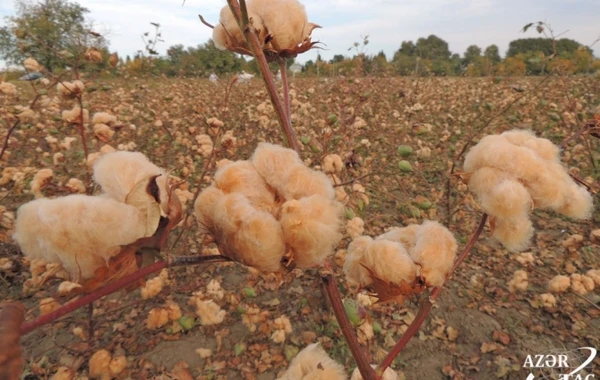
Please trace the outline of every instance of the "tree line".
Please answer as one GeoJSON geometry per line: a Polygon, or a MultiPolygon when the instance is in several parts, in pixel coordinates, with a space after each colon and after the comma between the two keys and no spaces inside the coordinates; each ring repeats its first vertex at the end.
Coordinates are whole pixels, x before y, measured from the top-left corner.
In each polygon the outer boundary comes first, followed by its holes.
{"type": "MultiPolygon", "coordinates": [[[[411,41],[403,41],[390,59],[382,52],[372,55],[365,54],[368,36],[348,50],[355,50],[352,56],[338,54],[328,61],[323,60],[320,55],[302,65],[302,75],[403,75],[437,76],[540,75],[553,71],[565,74],[588,74],[600,71],[600,60],[595,58],[591,49],[571,39],[523,38],[510,42],[505,58],[501,57],[498,46],[492,45],[483,48],[476,45],[470,45],[462,55],[451,52],[447,42],[434,34],[411,41]]],[[[11,64],[19,65],[26,57],[34,56],[48,71],[59,70],[77,63],[83,71],[101,70],[107,68],[108,42],[103,36],[93,31],[93,26],[86,17],[90,10],[67,0],[48,0],[38,3],[16,0],[16,15],[5,18],[5,26],[0,28],[0,58],[11,64]],[[76,58],[91,45],[103,53],[104,61],[89,65],[76,58]]],[[[157,23],[150,23],[157,28],[154,40],[149,40],[152,48],[141,49],[135,56],[121,58],[115,74],[126,72],[189,77],[207,77],[213,73],[221,75],[243,71],[258,73],[258,68],[253,60],[247,60],[236,54],[218,50],[211,40],[195,47],[175,45],[168,48],[165,55],[161,56],[153,49],[156,43],[161,41],[157,23]]],[[[277,65],[272,66],[273,71],[277,71],[277,65]]]]}

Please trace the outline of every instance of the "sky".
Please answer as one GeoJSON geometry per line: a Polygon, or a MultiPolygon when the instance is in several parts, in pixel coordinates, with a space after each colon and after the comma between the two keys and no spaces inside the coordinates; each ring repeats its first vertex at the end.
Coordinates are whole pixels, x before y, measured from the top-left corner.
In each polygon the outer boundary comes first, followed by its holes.
{"type": "MultiPolygon", "coordinates": [[[[600,0],[303,0],[309,20],[323,27],[313,32],[313,39],[325,43],[324,50],[312,50],[298,57],[297,61],[301,63],[313,59],[320,53],[323,59],[331,59],[335,54],[352,55],[348,48],[368,34],[370,42],[366,48],[366,54],[375,54],[383,50],[389,60],[404,40],[414,40],[434,34],[448,42],[451,51],[462,55],[469,45],[474,44],[484,48],[495,43],[503,56],[511,40],[527,37],[538,37],[533,28],[526,34],[519,32],[525,24],[535,21],[547,21],[557,34],[565,32],[562,36],[573,39],[585,45],[593,43],[600,35],[600,0]]],[[[141,37],[142,33],[153,30],[150,21],[161,24],[163,42],[157,45],[156,50],[163,55],[171,45],[197,46],[210,39],[213,31],[199,22],[198,14],[202,14],[208,22],[217,23],[220,9],[226,4],[226,0],[186,0],[184,5],[181,0],[79,0],[79,3],[90,10],[89,16],[95,23],[97,30],[108,35],[111,51],[117,51],[120,56],[133,55],[144,46],[141,37]]],[[[15,8],[13,0],[0,0],[0,17],[14,14],[15,8]]],[[[600,56],[600,41],[595,47],[595,55],[600,56]]]]}

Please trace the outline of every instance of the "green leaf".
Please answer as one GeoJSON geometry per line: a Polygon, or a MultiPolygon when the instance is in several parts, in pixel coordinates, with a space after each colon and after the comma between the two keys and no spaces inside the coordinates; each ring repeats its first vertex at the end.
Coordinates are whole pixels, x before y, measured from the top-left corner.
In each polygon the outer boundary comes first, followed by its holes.
{"type": "Polygon", "coordinates": [[[245,343],[244,342],[240,342],[234,345],[234,352],[236,357],[240,355],[244,352],[245,352],[247,347],[245,343]]]}
{"type": "Polygon", "coordinates": [[[356,301],[349,299],[345,299],[344,302],[344,307],[349,320],[354,326],[356,326],[360,325],[362,321],[361,320],[358,309],[358,305],[357,305],[356,301]]]}
{"type": "Polygon", "coordinates": [[[355,216],[355,215],[354,211],[350,208],[346,208],[345,210],[345,214],[346,218],[350,220],[354,218],[355,216]]]}
{"type": "Polygon", "coordinates": [[[248,298],[252,298],[256,297],[256,292],[254,288],[250,287],[246,287],[242,290],[244,291],[244,295],[248,298]]]}

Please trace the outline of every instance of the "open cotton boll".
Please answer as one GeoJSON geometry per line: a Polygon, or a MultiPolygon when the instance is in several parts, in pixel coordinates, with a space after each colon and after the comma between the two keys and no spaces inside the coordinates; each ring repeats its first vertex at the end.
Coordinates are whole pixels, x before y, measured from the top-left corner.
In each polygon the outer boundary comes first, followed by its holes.
{"type": "Polygon", "coordinates": [[[589,270],[586,274],[587,277],[591,278],[594,282],[596,286],[600,287],[600,270],[589,270]]]}
{"type": "Polygon", "coordinates": [[[578,185],[573,182],[568,187],[568,194],[564,204],[556,210],[566,216],[578,219],[588,219],[591,217],[593,210],[593,196],[583,187],[578,185]]]}
{"type": "Polygon", "coordinates": [[[120,246],[129,244],[145,236],[146,228],[146,219],[136,208],[105,197],[95,197],[77,194],[53,199],[42,198],[22,205],[17,212],[16,228],[13,237],[26,257],[33,259],[42,259],[48,262],[60,264],[69,274],[71,279],[79,280],[92,278],[96,269],[105,266],[110,258],[120,252],[120,246]]]}
{"type": "Polygon", "coordinates": [[[348,234],[351,238],[356,238],[364,233],[364,222],[362,218],[358,217],[355,217],[350,220],[347,221],[346,226],[346,230],[348,234]]]}
{"type": "Polygon", "coordinates": [[[527,273],[523,270],[518,270],[514,272],[513,277],[508,283],[509,287],[509,291],[512,293],[518,292],[522,292],[526,290],[528,286],[528,278],[527,273]]]}
{"type": "Polygon", "coordinates": [[[340,156],[336,154],[327,154],[323,159],[322,165],[324,173],[339,174],[343,170],[344,166],[343,162],[340,156]]]}
{"type": "Polygon", "coordinates": [[[6,95],[12,95],[10,96],[16,95],[17,91],[17,90],[16,86],[10,83],[6,82],[2,82],[1,84],[0,82],[0,92],[1,92],[6,95]]]}
{"type": "Polygon", "coordinates": [[[316,194],[320,195],[331,200],[335,198],[335,191],[327,175],[322,172],[314,171],[303,165],[298,165],[288,169],[287,171],[282,173],[281,178],[284,184],[279,184],[274,186],[279,193],[287,200],[298,199],[316,194]]]}
{"type": "Polygon", "coordinates": [[[394,227],[385,233],[380,235],[375,238],[377,240],[387,240],[394,241],[400,243],[408,250],[416,244],[417,234],[420,226],[416,224],[412,224],[405,227],[394,227]]]}
{"type": "Polygon", "coordinates": [[[532,222],[527,218],[522,218],[520,219],[514,219],[510,220],[502,219],[497,219],[493,233],[493,237],[502,243],[509,251],[516,252],[522,251],[528,247],[534,232],[532,222]]]}
{"type": "Polygon", "coordinates": [[[294,166],[300,165],[304,165],[296,151],[291,149],[268,143],[260,142],[250,159],[256,169],[266,182],[277,190],[285,187],[285,181],[282,177],[282,173],[284,173],[294,166]]]}
{"type": "Polygon", "coordinates": [[[238,161],[227,165],[217,171],[214,176],[214,180],[215,186],[227,194],[236,192],[242,194],[248,198],[254,207],[260,210],[271,212],[275,206],[275,195],[257,171],[253,164],[248,161],[238,161]]]}
{"type": "Polygon", "coordinates": [[[210,186],[203,190],[199,195],[194,204],[195,216],[198,222],[200,229],[200,233],[208,233],[214,230],[213,216],[216,205],[220,199],[226,195],[220,190],[213,186],[210,186]]]}
{"type": "Polygon", "coordinates": [[[375,240],[367,236],[361,236],[350,243],[343,270],[349,283],[354,285],[365,286],[373,282],[370,271],[378,278],[390,283],[400,284],[403,280],[410,284],[415,280],[417,272],[417,267],[402,244],[397,242],[383,239],[375,240]]]}
{"type": "Polygon", "coordinates": [[[213,217],[214,229],[220,248],[224,248],[225,254],[241,262],[264,272],[275,272],[281,270],[281,261],[285,251],[284,235],[279,222],[269,213],[255,209],[247,198],[238,193],[225,195],[217,200],[213,217]]]}
{"type": "Polygon", "coordinates": [[[319,379],[324,380],[343,380],[347,379],[345,372],[344,367],[339,364],[330,358],[327,354],[321,347],[319,343],[313,343],[301,350],[291,362],[287,370],[278,380],[315,380],[319,379]]]}
{"type": "Polygon", "coordinates": [[[74,80],[76,81],[70,82],[62,81],[57,84],[57,90],[60,95],[64,97],[71,97],[78,94],[82,93],[85,88],[85,86],[83,82],[79,80],[74,80]]]}
{"type": "Polygon", "coordinates": [[[138,182],[143,179],[153,175],[157,175],[156,181],[159,189],[159,198],[162,210],[167,213],[168,203],[168,198],[167,179],[165,171],[152,163],[146,156],[139,152],[117,151],[105,154],[94,163],[93,170],[93,178],[95,182],[99,184],[103,192],[119,202],[124,202],[127,196],[138,182]]]}
{"type": "Polygon", "coordinates": [[[75,106],[70,110],[66,110],[62,111],[62,118],[65,122],[72,123],[82,123],[80,122],[87,123],[89,120],[89,111],[86,109],[81,110],[80,106],[75,106]],[[83,122],[81,117],[83,114],[83,122]]]}
{"type": "Polygon", "coordinates": [[[107,125],[105,124],[95,124],[93,127],[93,131],[96,138],[101,141],[104,142],[108,142],[113,136],[115,132],[107,125]]]}
{"type": "Polygon", "coordinates": [[[302,199],[288,201],[282,205],[281,225],[283,229],[286,244],[291,248],[295,264],[299,267],[306,268],[322,264],[326,257],[331,256],[342,237],[340,231],[342,214],[343,210],[340,204],[332,200],[319,195],[313,195],[302,199]]]}
{"type": "Polygon", "coordinates": [[[554,161],[558,161],[559,159],[560,149],[549,140],[547,139],[536,137],[532,131],[528,130],[512,130],[500,134],[511,143],[515,145],[526,147],[533,150],[541,157],[547,160],[554,161]]]}
{"type": "Polygon", "coordinates": [[[464,169],[466,172],[471,173],[480,168],[485,167],[492,167],[509,173],[520,179],[529,182],[534,181],[540,176],[538,175],[546,170],[547,161],[542,158],[529,148],[513,145],[500,135],[490,135],[483,138],[477,145],[470,149],[469,153],[465,156],[464,169]]]}
{"type": "Polygon", "coordinates": [[[43,198],[42,190],[50,183],[53,178],[53,170],[46,168],[40,170],[35,174],[31,183],[31,190],[35,197],[36,198],[43,198]]]}
{"type": "Polygon", "coordinates": [[[584,295],[593,290],[594,290],[595,286],[593,279],[587,276],[578,274],[573,274],[570,276],[571,284],[571,288],[573,292],[580,295],[584,295]]]}
{"type": "Polygon", "coordinates": [[[447,275],[453,266],[456,255],[457,245],[456,241],[452,233],[448,229],[437,222],[433,221],[427,221],[420,225],[417,232],[415,246],[409,249],[410,256],[414,262],[421,266],[420,275],[425,279],[428,286],[439,286],[443,284],[447,275]]]}
{"type": "Polygon", "coordinates": [[[309,36],[312,29],[309,29],[307,17],[304,6],[296,0],[280,0],[270,1],[260,0],[254,2],[255,6],[260,6],[254,10],[261,15],[264,23],[272,36],[270,43],[274,50],[279,51],[286,49],[292,49],[301,43],[305,38],[309,36]]]}
{"type": "Polygon", "coordinates": [[[550,280],[547,285],[547,288],[550,293],[562,293],[569,289],[571,285],[571,280],[568,276],[562,275],[557,275],[550,280]]]}
{"type": "Polygon", "coordinates": [[[95,112],[92,118],[92,124],[103,124],[110,125],[116,123],[117,119],[116,116],[108,114],[109,113],[103,112],[95,112]]]}
{"type": "Polygon", "coordinates": [[[479,195],[481,206],[485,212],[493,216],[504,219],[520,219],[528,217],[530,211],[532,207],[532,200],[526,188],[519,181],[507,179],[502,181],[488,191],[479,195]]]}
{"type": "MultiPolygon", "coordinates": [[[[381,380],[399,380],[399,376],[398,375],[394,370],[389,367],[387,367],[381,378],[381,380]]],[[[350,379],[351,380],[363,380],[363,378],[358,368],[355,368],[350,379]]],[[[377,366],[372,364],[371,367],[375,369],[377,368],[377,366]]]]}

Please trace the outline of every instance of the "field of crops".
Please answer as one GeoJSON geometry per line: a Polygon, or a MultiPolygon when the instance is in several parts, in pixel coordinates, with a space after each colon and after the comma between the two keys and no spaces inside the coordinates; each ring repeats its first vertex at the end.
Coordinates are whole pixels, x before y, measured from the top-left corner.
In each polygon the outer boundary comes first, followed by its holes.
{"type": "MultiPolygon", "coordinates": [[[[345,195],[346,218],[362,217],[365,235],[376,236],[387,228],[434,219],[448,227],[462,247],[479,222],[482,212],[460,177],[464,152],[485,135],[515,129],[529,129],[559,145],[571,136],[560,154],[570,173],[600,192],[600,144],[594,136],[577,134],[587,121],[600,114],[600,78],[551,76],[530,78],[298,78],[291,81],[292,124],[302,144],[302,159],[312,168],[319,169],[325,156],[334,152],[344,160],[345,167],[335,180],[345,195]]],[[[159,294],[143,300],[138,289],[116,293],[93,303],[93,319],[85,307],[54,323],[22,337],[26,379],[48,378],[58,372],[63,380],[87,376],[90,356],[105,348],[113,358],[125,357],[126,366],[116,378],[276,379],[296,353],[308,344],[319,341],[328,353],[350,371],[356,366],[322,289],[317,270],[295,270],[282,278],[262,275],[239,264],[230,263],[171,268],[159,294]],[[209,294],[226,314],[222,323],[203,326],[190,301],[195,291],[209,294]],[[146,327],[150,310],[177,303],[187,323],[174,321],[154,330],[146,327]],[[282,316],[289,318],[290,326],[282,327],[282,316]]],[[[17,114],[37,95],[29,84],[17,83],[18,94],[0,98],[4,121],[0,127],[0,143],[8,142],[0,164],[0,299],[25,303],[28,321],[40,315],[40,302],[51,297],[60,305],[71,299],[58,293],[59,279],[36,282],[11,239],[17,207],[35,198],[30,184],[39,169],[51,168],[54,176],[40,191],[47,198],[75,192],[73,177],[92,187],[88,162],[110,148],[141,152],[182,181],[177,194],[188,209],[195,191],[210,184],[219,159],[248,159],[260,141],[284,144],[276,116],[260,78],[230,86],[226,78],[215,84],[203,79],[133,79],[97,80],[87,85],[81,105],[91,113],[107,112],[118,117],[109,132],[97,130],[85,122],[86,156],[79,129],[64,121],[60,112],[74,108],[73,100],[55,98],[55,89],[40,92],[35,105],[6,139],[17,114]],[[208,135],[215,149],[207,150],[199,135],[208,135]]],[[[600,269],[600,212],[595,194],[596,209],[591,220],[575,221],[548,211],[534,211],[533,222],[536,232],[527,253],[511,254],[490,236],[488,226],[470,255],[449,282],[424,325],[393,365],[405,379],[524,379],[527,374],[522,367],[526,355],[562,348],[600,347],[600,286],[584,295],[568,292],[558,295],[553,306],[541,298],[551,277],[600,269]],[[526,270],[528,278],[527,290],[511,293],[508,286],[516,270],[526,270]]],[[[378,364],[416,315],[419,299],[413,299],[400,307],[395,304],[370,305],[359,319],[356,328],[360,340],[378,364]]],[[[200,234],[193,216],[172,231],[166,255],[214,254],[217,249],[200,234]]],[[[350,237],[346,232],[333,261],[343,298],[367,305],[373,300],[347,285],[341,268],[350,237]]]]}

